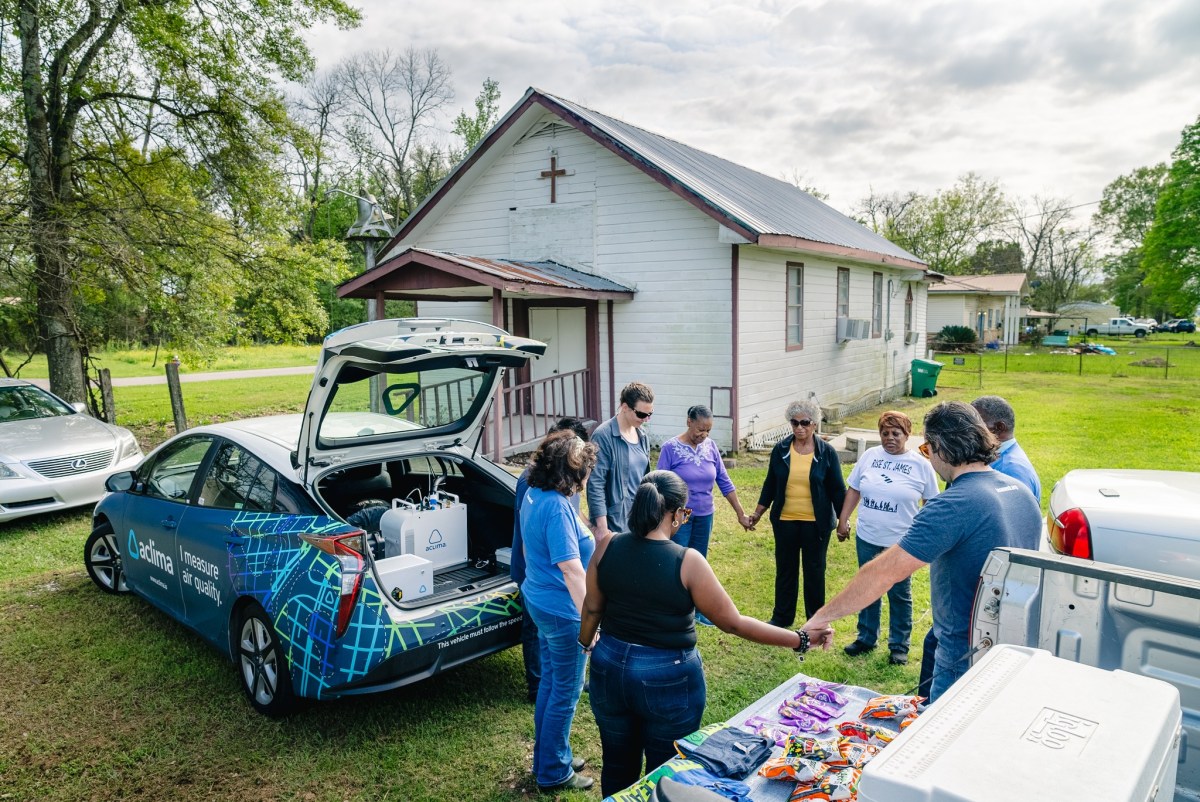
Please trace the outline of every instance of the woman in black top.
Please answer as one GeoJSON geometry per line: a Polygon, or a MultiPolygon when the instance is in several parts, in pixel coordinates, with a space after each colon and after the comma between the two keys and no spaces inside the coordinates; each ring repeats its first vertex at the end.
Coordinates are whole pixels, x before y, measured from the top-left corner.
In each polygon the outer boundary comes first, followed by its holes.
{"type": "Polygon", "coordinates": [[[631,531],[599,543],[588,568],[579,644],[591,654],[590,699],[601,737],[603,754],[602,793],[606,797],[635,782],[643,773],[643,754],[647,772],[676,754],[672,743],[699,728],[706,701],[706,685],[696,643],[694,614],[697,609],[723,631],[759,643],[799,649],[802,639],[797,632],[779,628],[740,614],[701,553],[672,542],[670,537],[688,518],[686,483],[671,471],[653,471],[642,480],[634,500],[629,521],[631,531]]]}

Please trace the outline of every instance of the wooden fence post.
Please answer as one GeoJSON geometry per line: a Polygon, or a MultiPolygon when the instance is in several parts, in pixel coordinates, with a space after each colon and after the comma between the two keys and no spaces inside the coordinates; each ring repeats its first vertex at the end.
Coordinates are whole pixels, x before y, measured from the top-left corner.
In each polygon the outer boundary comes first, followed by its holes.
{"type": "Polygon", "coordinates": [[[166,365],[166,374],[175,426],[177,434],[188,428],[184,407],[179,376],[180,363],[177,357],[166,365]]]}
{"type": "Polygon", "coordinates": [[[102,407],[102,413],[105,421],[110,424],[115,424],[115,409],[111,376],[111,371],[107,368],[101,368],[99,372],[99,380],[101,393],[102,407]]]}

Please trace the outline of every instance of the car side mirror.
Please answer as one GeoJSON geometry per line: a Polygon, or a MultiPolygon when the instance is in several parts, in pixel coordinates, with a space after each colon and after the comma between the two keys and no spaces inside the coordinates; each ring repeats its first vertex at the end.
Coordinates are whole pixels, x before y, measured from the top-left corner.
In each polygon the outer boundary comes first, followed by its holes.
{"type": "Polygon", "coordinates": [[[123,492],[132,489],[136,483],[135,474],[131,471],[124,471],[109,476],[105,483],[105,488],[110,492],[123,492]]]}

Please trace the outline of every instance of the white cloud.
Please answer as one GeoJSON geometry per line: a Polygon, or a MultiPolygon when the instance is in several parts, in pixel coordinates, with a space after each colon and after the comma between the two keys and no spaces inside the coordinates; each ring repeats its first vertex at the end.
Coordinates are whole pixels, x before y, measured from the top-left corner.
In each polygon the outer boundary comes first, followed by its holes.
{"type": "Polygon", "coordinates": [[[1167,159],[1181,129],[1200,113],[1194,88],[1200,83],[1200,4],[1192,0],[1147,4],[1124,0],[985,2],[981,0],[917,0],[906,4],[852,0],[800,2],[692,0],[555,2],[536,0],[421,4],[363,0],[364,25],[355,31],[317,30],[309,39],[322,67],[363,49],[436,48],[454,71],[455,107],[468,107],[486,76],[500,81],[505,110],[531,85],[777,177],[800,171],[845,211],[872,189],[936,191],[970,170],[1001,181],[1013,195],[1052,194],[1083,202],[1098,199],[1104,185],[1126,171],[1167,159]]]}

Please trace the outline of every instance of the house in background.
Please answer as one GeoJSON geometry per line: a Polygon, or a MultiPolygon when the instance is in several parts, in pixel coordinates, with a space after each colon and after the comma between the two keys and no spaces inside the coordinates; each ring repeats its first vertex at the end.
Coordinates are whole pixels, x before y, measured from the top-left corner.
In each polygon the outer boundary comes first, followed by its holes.
{"type": "Polygon", "coordinates": [[[975,331],[980,342],[986,343],[998,340],[1007,345],[1015,345],[1018,341],[1022,316],[1022,299],[1030,293],[1026,273],[1018,273],[968,276],[945,275],[941,283],[930,285],[928,302],[928,337],[933,340],[944,326],[954,325],[968,327],[975,331]]]}
{"type": "Polygon", "coordinates": [[[548,354],[502,390],[503,419],[493,423],[491,450],[515,449],[542,436],[547,419],[565,412],[602,420],[615,413],[621,388],[632,379],[650,383],[656,395],[650,436],[658,442],[683,431],[687,407],[701,402],[714,410],[713,438],[723,450],[735,449],[749,438],[784,430],[783,408],[794,398],[813,398],[825,408],[862,409],[906,392],[911,359],[921,354],[928,280],[924,262],[792,185],[546,93],[531,88],[405,222],[371,270],[339,286],[340,296],[373,299],[379,315],[385,299],[414,299],[421,317],[470,317],[548,342],[548,354]]]}

